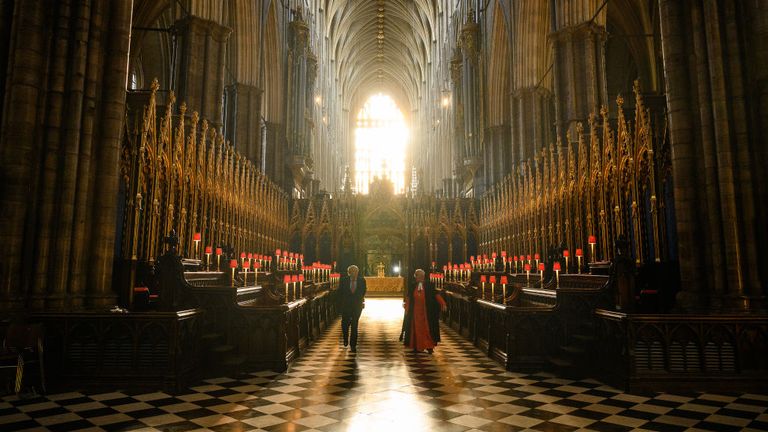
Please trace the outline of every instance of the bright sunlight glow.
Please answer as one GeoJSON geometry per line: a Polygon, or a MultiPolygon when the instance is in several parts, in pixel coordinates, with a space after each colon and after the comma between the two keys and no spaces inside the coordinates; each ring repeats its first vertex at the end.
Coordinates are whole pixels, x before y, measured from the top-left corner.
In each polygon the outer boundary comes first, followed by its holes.
{"type": "Polygon", "coordinates": [[[369,190],[369,185],[376,177],[389,179],[393,184],[395,194],[402,194],[405,190],[405,154],[408,137],[408,129],[405,124],[402,113],[390,96],[379,93],[371,96],[357,116],[357,127],[355,133],[355,190],[361,194],[367,194],[369,190]]]}

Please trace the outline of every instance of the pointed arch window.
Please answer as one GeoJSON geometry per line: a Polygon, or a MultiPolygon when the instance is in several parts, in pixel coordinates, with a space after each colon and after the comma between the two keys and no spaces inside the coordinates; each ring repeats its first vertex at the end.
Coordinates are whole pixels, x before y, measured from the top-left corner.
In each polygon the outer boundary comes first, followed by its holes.
{"type": "Polygon", "coordinates": [[[379,93],[371,96],[357,115],[355,135],[355,154],[354,165],[355,191],[360,194],[367,194],[371,183],[375,178],[386,179],[392,182],[396,194],[404,194],[406,181],[405,157],[409,133],[402,113],[390,96],[379,93]]]}

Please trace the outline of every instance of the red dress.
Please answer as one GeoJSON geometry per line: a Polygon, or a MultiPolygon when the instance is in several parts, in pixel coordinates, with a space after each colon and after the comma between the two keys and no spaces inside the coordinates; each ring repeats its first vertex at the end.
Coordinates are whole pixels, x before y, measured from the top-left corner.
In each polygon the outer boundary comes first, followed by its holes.
{"type": "MultiPolygon", "coordinates": [[[[411,317],[411,335],[408,347],[420,351],[428,349],[433,349],[436,345],[430,334],[428,321],[425,294],[425,290],[416,288],[413,293],[414,308],[413,309],[413,317],[411,317]]],[[[447,305],[440,295],[436,295],[436,298],[441,307],[445,307],[447,305]]],[[[410,299],[406,299],[406,310],[409,310],[409,303],[410,299]]]]}

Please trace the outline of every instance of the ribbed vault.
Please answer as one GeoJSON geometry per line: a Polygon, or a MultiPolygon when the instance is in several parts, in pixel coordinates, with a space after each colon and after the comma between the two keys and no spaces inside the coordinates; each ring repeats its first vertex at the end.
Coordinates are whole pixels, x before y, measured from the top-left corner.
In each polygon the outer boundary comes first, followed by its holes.
{"type": "Polygon", "coordinates": [[[418,99],[421,95],[431,59],[431,48],[434,35],[434,21],[435,13],[433,2],[429,0],[387,0],[365,1],[329,0],[326,11],[328,16],[326,33],[331,41],[331,54],[345,106],[357,111],[371,91],[382,91],[390,93],[406,114],[418,106],[418,99]]]}

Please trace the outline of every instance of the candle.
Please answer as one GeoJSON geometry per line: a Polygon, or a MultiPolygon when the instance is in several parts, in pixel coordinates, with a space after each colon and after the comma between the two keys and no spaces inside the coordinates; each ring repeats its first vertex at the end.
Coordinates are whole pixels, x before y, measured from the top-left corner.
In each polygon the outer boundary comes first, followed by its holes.
{"type": "Polygon", "coordinates": [[[221,271],[220,261],[222,253],[223,253],[222,248],[218,247],[217,247],[215,251],[217,258],[217,270],[220,271],[221,271]]]}
{"type": "Polygon", "coordinates": [[[495,290],[496,276],[492,275],[491,277],[490,275],[489,281],[491,285],[491,301],[495,301],[495,290]]]}
{"type": "Polygon", "coordinates": [[[201,233],[197,232],[195,234],[194,232],[193,238],[195,246],[195,252],[194,258],[197,259],[198,257],[198,250],[199,244],[201,240],[201,233]]]}
{"type": "Polygon", "coordinates": [[[305,280],[305,278],[303,274],[299,275],[298,274],[299,290],[299,296],[303,298],[303,283],[305,280]]]}
{"type": "Polygon", "coordinates": [[[481,288],[481,298],[484,298],[484,286],[486,282],[486,275],[482,275],[480,276],[481,288]]]}
{"type": "Polygon", "coordinates": [[[577,258],[577,266],[578,274],[581,274],[581,259],[583,255],[583,252],[581,248],[577,248],[575,253],[577,258]]]}
{"type": "Polygon", "coordinates": [[[254,286],[256,286],[258,285],[257,281],[258,275],[258,271],[261,266],[262,265],[258,262],[255,262],[254,265],[254,286]]]}
{"type": "Polygon", "coordinates": [[[537,267],[539,266],[540,256],[540,254],[539,253],[535,253],[534,256],[534,258],[536,262],[537,267]]]}
{"type": "Polygon", "coordinates": [[[540,276],[541,288],[543,288],[543,272],[545,269],[545,265],[543,262],[538,264],[538,268],[540,272],[540,276]]]}
{"type": "Polygon", "coordinates": [[[531,268],[530,264],[525,264],[524,269],[526,271],[527,277],[527,286],[530,286],[530,272],[531,268]]]}
{"type": "Polygon", "coordinates": [[[212,254],[213,250],[212,251],[212,246],[207,246],[205,247],[206,261],[206,268],[209,272],[210,270],[210,263],[211,265],[210,255],[212,254]]]}
{"type": "Polygon", "coordinates": [[[507,299],[506,292],[506,286],[508,282],[508,277],[505,275],[500,277],[500,282],[502,285],[503,292],[503,296],[502,300],[505,305],[506,303],[506,297],[507,299]]]}
{"type": "Polygon", "coordinates": [[[502,251],[501,254],[503,266],[503,271],[506,272],[507,270],[507,253],[506,251],[502,251]]]}
{"type": "Polygon", "coordinates": [[[555,271],[556,275],[556,287],[559,288],[559,273],[561,269],[561,266],[559,262],[555,262],[553,265],[553,270],[555,271]]]}
{"type": "Polygon", "coordinates": [[[240,257],[242,263],[244,264],[245,261],[247,256],[245,252],[241,252],[240,257]]]}
{"type": "Polygon", "coordinates": [[[289,299],[288,292],[288,284],[292,283],[291,282],[291,276],[286,274],[283,278],[283,281],[285,289],[285,301],[287,304],[289,299]]]}
{"type": "Polygon", "coordinates": [[[569,269],[568,262],[570,254],[568,249],[564,249],[562,254],[565,259],[565,273],[568,274],[568,267],[569,269]]]}
{"type": "Polygon", "coordinates": [[[244,261],[243,264],[244,278],[244,282],[243,286],[247,286],[248,273],[250,266],[250,261],[244,261]]]}
{"type": "Polygon", "coordinates": [[[588,244],[590,245],[591,251],[591,262],[595,263],[596,259],[595,248],[596,242],[596,238],[593,234],[588,237],[588,244]]]}
{"type": "Polygon", "coordinates": [[[235,272],[238,265],[238,263],[236,259],[232,259],[231,261],[230,259],[230,266],[232,275],[231,278],[231,286],[234,287],[235,285],[235,272]]]}

